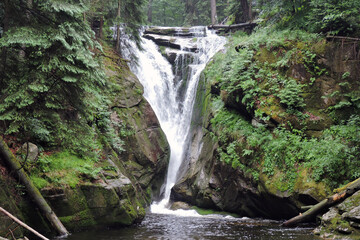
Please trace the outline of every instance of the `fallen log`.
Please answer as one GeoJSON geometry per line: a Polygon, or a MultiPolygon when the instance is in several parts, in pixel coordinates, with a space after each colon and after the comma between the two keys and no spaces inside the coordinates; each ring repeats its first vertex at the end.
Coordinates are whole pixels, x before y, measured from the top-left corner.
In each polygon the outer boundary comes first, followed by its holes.
{"type": "Polygon", "coordinates": [[[347,198],[351,196],[356,192],[360,190],[360,178],[359,178],[345,187],[345,190],[344,190],[339,193],[337,193],[327,198],[315,205],[305,212],[295,217],[288,220],[282,224],[283,226],[288,227],[292,227],[297,225],[300,223],[305,223],[310,221],[315,218],[318,214],[341,202],[347,198]]]}
{"type": "Polygon", "coordinates": [[[17,223],[21,226],[25,228],[40,238],[44,240],[49,240],[49,239],[42,235],[32,228],[27,225],[11,214],[1,207],[0,206],[0,211],[7,216],[17,223]]]}
{"type": "Polygon", "coordinates": [[[254,28],[257,24],[253,22],[248,22],[244,23],[228,25],[224,25],[220,24],[210,25],[209,24],[208,29],[219,30],[226,31],[226,32],[230,30],[245,28],[254,28]]]}
{"type": "Polygon", "coordinates": [[[28,193],[31,198],[56,231],[60,236],[66,236],[70,233],[66,229],[48,204],[43,197],[38,189],[34,185],[30,179],[25,172],[21,165],[5,143],[0,135],[0,157],[2,157],[6,163],[11,169],[12,171],[16,173],[21,183],[25,186],[28,193]]]}

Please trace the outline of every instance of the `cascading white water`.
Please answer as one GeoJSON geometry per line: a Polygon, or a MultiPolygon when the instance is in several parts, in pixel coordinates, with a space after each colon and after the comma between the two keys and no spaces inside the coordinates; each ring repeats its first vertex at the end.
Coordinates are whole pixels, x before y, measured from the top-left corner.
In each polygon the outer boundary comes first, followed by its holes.
{"type": "MultiPolygon", "coordinates": [[[[170,213],[166,208],[169,202],[171,189],[175,184],[178,176],[178,172],[185,155],[184,149],[186,149],[188,136],[190,128],[191,119],[196,91],[201,73],[212,56],[223,47],[226,41],[225,38],[219,36],[203,27],[190,28],[190,31],[194,33],[199,32],[199,35],[194,38],[193,43],[199,50],[195,53],[190,53],[186,51],[187,47],[185,43],[190,41],[187,39],[182,45],[181,38],[177,40],[184,48],[177,52],[177,56],[175,62],[177,64],[176,69],[184,69],[184,66],[180,65],[186,59],[185,54],[192,54],[191,58],[192,60],[188,67],[187,74],[182,75],[180,79],[176,80],[170,64],[160,53],[156,44],[152,40],[143,39],[142,47],[144,51],[137,50],[134,44],[131,48],[132,53],[138,58],[138,63],[130,66],[131,70],[135,73],[144,87],[144,97],[148,100],[154,111],[166,136],[169,143],[171,152],[166,181],[164,197],[162,201],[151,206],[151,211],[159,213],[170,213]]],[[[130,52],[124,52],[125,56],[129,56],[130,52]]]]}

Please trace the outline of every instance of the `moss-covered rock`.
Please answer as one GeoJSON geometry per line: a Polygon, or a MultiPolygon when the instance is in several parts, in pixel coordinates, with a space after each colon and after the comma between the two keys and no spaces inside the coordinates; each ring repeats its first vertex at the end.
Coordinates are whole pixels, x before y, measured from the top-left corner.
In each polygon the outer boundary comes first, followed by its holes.
{"type": "Polygon", "coordinates": [[[78,231],[83,229],[104,227],[109,226],[127,226],[139,221],[143,218],[145,213],[144,206],[136,199],[137,195],[132,185],[130,180],[124,177],[109,180],[94,184],[88,183],[78,185],[76,188],[63,188],[43,189],[42,193],[65,226],[70,231],[78,231]]]}
{"type": "Polygon", "coordinates": [[[360,239],[360,190],[353,195],[338,205],[333,207],[326,213],[321,217],[321,224],[314,232],[324,238],[339,239],[360,239]]]}
{"type": "MultiPolygon", "coordinates": [[[[311,157],[310,151],[297,159],[297,148],[293,147],[289,160],[280,154],[276,157],[272,156],[272,164],[266,159],[265,150],[272,154],[272,150],[261,146],[267,142],[266,138],[276,140],[280,136],[271,131],[279,125],[298,135],[295,140],[299,142],[315,141],[337,121],[331,113],[333,108],[342,98],[333,93],[338,91],[345,95],[360,87],[354,80],[359,78],[353,69],[359,68],[359,63],[355,64],[346,60],[348,50],[341,54],[341,46],[336,43],[329,43],[324,40],[319,40],[312,46],[297,40],[285,41],[283,47],[263,45],[247,49],[253,57],[244,63],[246,67],[240,64],[234,72],[250,77],[254,70],[254,77],[261,77],[261,66],[266,70],[272,69],[264,79],[257,79],[254,88],[242,89],[230,71],[223,75],[217,74],[219,69],[214,67],[205,74],[208,78],[199,83],[192,124],[192,143],[188,151],[188,160],[184,165],[186,172],[173,189],[171,198],[175,201],[184,201],[197,206],[228,211],[251,217],[265,217],[279,219],[290,218],[299,214],[301,206],[316,204],[330,194],[329,182],[314,178],[314,169],[304,162],[311,157]],[[282,100],[279,93],[268,94],[276,88],[281,90],[282,86],[272,85],[272,78],[292,79],[303,86],[296,97],[301,98],[304,105],[295,107],[291,110],[282,100]],[[226,121],[232,121],[231,124],[236,125],[240,121],[229,117],[242,115],[242,121],[252,122],[255,128],[240,124],[236,130],[226,125],[226,121]],[[222,119],[214,121],[214,117],[225,108],[229,114],[222,119]],[[249,130],[255,132],[258,127],[269,134],[248,134],[249,130]],[[289,58],[283,67],[279,62],[282,58],[289,58]],[[249,108],[248,99],[254,97],[253,105],[249,108]],[[341,61],[341,66],[335,66],[337,61],[341,61]],[[256,63],[259,68],[250,68],[256,63]],[[326,68],[328,73],[319,73],[326,68]],[[354,88],[343,88],[349,84],[354,88]],[[318,55],[314,59],[313,51],[318,55]],[[258,141],[260,146],[252,143],[258,141]],[[334,52],[337,57],[332,59],[334,52]],[[344,69],[349,69],[348,75],[344,69]],[[226,88],[227,83],[232,86],[226,88]],[[220,124],[216,121],[225,121],[220,124]],[[227,77],[232,79],[221,79],[227,77]]],[[[223,58],[221,56],[213,61],[214,66],[225,64],[228,59],[223,58]]],[[[348,113],[343,109],[338,117],[346,119],[348,113]]],[[[246,52],[238,58],[246,58],[246,52]]],[[[346,232],[345,224],[341,231],[346,232]]],[[[354,106],[350,112],[354,115],[354,106]]],[[[239,77],[240,81],[248,81],[239,77]]],[[[288,144],[284,142],[284,149],[288,144]]],[[[272,145],[272,148],[281,146],[272,145]]],[[[230,53],[227,57],[233,57],[230,53]]],[[[324,178],[329,177],[323,174],[324,178]]]]}
{"type": "MultiPolygon", "coordinates": [[[[166,138],[150,105],[143,97],[143,89],[139,81],[129,69],[125,61],[109,47],[104,46],[104,66],[107,78],[105,93],[108,97],[108,112],[94,113],[94,120],[86,124],[92,125],[95,138],[90,141],[95,141],[98,159],[91,159],[60,149],[54,154],[50,151],[43,154],[36,163],[36,168],[28,169],[44,196],[54,211],[69,231],[78,231],[83,229],[116,226],[127,226],[141,221],[145,215],[145,209],[153,198],[157,197],[166,172],[169,156],[169,148],[166,138]]],[[[42,233],[51,232],[51,227],[44,221],[30,202],[23,196],[12,195],[8,200],[4,196],[10,196],[9,192],[15,191],[15,186],[9,184],[9,188],[0,188],[0,205],[4,206],[42,233]],[[14,198],[19,202],[13,203],[14,198]]],[[[8,224],[8,220],[0,218],[0,229],[8,224]]],[[[0,179],[0,184],[6,186],[8,184],[0,179]]]]}

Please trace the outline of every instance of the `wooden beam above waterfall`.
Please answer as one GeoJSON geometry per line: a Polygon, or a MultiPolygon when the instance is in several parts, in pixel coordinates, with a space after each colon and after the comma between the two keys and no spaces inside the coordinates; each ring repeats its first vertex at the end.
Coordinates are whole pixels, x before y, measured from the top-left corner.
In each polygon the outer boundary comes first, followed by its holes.
{"type": "Polygon", "coordinates": [[[227,33],[231,31],[244,30],[252,31],[254,29],[257,24],[258,23],[252,22],[247,22],[245,23],[244,23],[228,25],[217,24],[213,25],[209,25],[208,28],[209,29],[217,30],[217,32],[222,33],[227,33]]]}

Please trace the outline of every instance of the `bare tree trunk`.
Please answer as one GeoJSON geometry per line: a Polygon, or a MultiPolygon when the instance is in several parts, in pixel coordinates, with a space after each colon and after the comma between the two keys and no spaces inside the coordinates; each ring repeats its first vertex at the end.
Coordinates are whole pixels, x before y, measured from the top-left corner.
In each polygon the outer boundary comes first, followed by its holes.
{"type": "Polygon", "coordinates": [[[117,18],[118,19],[117,28],[116,46],[116,51],[121,54],[121,48],[120,44],[121,46],[120,37],[121,37],[120,26],[121,9],[121,0],[118,0],[117,18]]]}
{"type": "Polygon", "coordinates": [[[99,34],[99,38],[102,39],[103,39],[103,34],[104,18],[103,12],[104,6],[104,1],[103,3],[102,1],[101,6],[100,13],[101,11],[100,19],[99,34]]]}
{"type": "Polygon", "coordinates": [[[100,17],[99,35],[99,38],[102,39],[103,39],[103,29],[104,21],[104,17],[102,14],[100,17]]]}
{"type": "Polygon", "coordinates": [[[9,28],[9,10],[10,12],[9,0],[4,0],[3,4],[4,8],[3,27],[4,26],[3,32],[6,32],[9,28]]]}
{"type": "Polygon", "coordinates": [[[212,25],[217,24],[217,15],[216,4],[216,0],[210,0],[211,8],[211,23],[214,24],[212,25]]]}
{"type": "Polygon", "coordinates": [[[186,0],[185,7],[185,15],[186,13],[185,21],[184,25],[196,25],[196,22],[194,18],[196,14],[196,1],[194,0],[186,0]]]}
{"type": "MultiPolygon", "coordinates": [[[[10,11],[9,0],[4,0],[3,5],[4,12],[3,19],[3,34],[6,33],[9,28],[9,21],[10,11]]],[[[2,70],[6,71],[7,53],[7,49],[6,47],[2,47],[1,52],[2,61],[2,65],[3,69],[0,70],[0,71],[2,70]]]]}
{"type": "Polygon", "coordinates": [[[242,22],[248,22],[250,19],[250,13],[251,9],[249,4],[248,1],[249,0],[241,0],[242,16],[242,22]]]}
{"type": "Polygon", "coordinates": [[[253,19],[253,18],[252,14],[253,16],[252,11],[252,1],[250,0],[249,3],[249,17],[248,21],[252,21],[253,19]]]}
{"type": "Polygon", "coordinates": [[[147,15],[148,19],[148,22],[151,23],[152,23],[152,8],[153,0],[149,0],[148,7],[147,15]]]}
{"type": "MultiPolygon", "coordinates": [[[[32,9],[33,5],[33,0],[27,0],[27,7],[28,9],[32,9]]],[[[31,13],[30,10],[26,10],[26,17],[29,22],[30,22],[31,18],[30,20],[31,17],[31,13]]]]}
{"type": "Polygon", "coordinates": [[[39,191],[33,184],[32,182],[25,172],[21,165],[13,154],[7,146],[7,145],[0,136],[0,155],[9,166],[17,175],[22,184],[25,185],[27,191],[30,197],[45,216],[60,236],[66,236],[69,234],[68,232],[56,215],[52,210],[39,191]]]}

